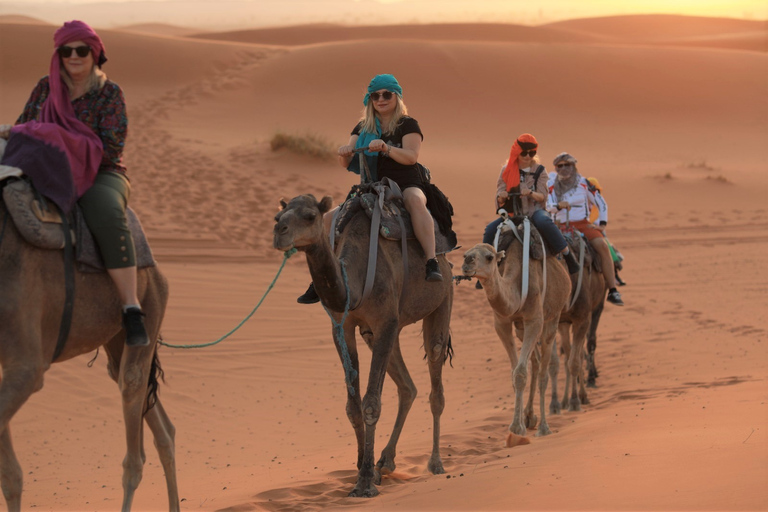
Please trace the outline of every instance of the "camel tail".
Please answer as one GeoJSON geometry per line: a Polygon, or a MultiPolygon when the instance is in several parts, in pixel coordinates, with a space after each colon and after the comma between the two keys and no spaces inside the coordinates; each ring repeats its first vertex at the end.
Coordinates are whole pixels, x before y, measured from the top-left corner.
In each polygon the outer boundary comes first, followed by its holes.
{"type": "Polygon", "coordinates": [[[454,350],[452,346],[452,338],[449,330],[448,342],[447,344],[446,357],[449,361],[450,366],[453,368],[452,361],[454,353],[454,350]]]}
{"type": "Polygon", "coordinates": [[[164,372],[161,366],[157,353],[157,349],[158,345],[156,345],[151,364],[147,394],[147,406],[144,412],[145,415],[157,402],[157,394],[160,380],[164,381],[164,372]]]}

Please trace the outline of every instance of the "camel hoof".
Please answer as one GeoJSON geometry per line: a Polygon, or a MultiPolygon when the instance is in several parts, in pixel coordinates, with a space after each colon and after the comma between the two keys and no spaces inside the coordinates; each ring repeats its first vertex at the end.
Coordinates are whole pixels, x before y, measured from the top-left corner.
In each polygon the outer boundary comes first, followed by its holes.
{"type": "Polygon", "coordinates": [[[525,426],[524,426],[520,423],[512,423],[509,427],[509,431],[519,436],[525,436],[527,433],[525,426]]]}
{"type": "Polygon", "coordinates": [[[371,498],[376,496],[380,493],[372,484],[367,487],[363,489],[356,487],[348,494],[348,497],[371,498]]]}
{"type": "Polygon", "coordinates": [[[581,395],[580,396],[580,400],[582,405],[589,405],[590,403],[590,402],[587,395],[585,394],[581,395]]]}
{"type": "Polygon", "coordinates": [[[569,405],[569,411],[581,411],[581,401],[577,398],[575,398],[570,400],[569,405]]]}
{"type": "Polygon", "coordinates": [[[550,429],[547,424],[543,423],[539,428],[536,434],[536,437],[542,437],[547,436],[552,434],[551,430],[550,429]]]}
{"type": "Polygon", "coordinates": [[[588,380],[587,383],[587,388],[597,388],[595,380],[588,380]]]}
{"type": "Polygon", "coordinates": [[[431,459],[428,464],[428,469],[431,473],[436,475],[439,474],[444,474],[445,472],[441,459],[433,460],[431,459]]]}
{"type": "Polygon", "coordinates": [[[381,485],[382,478],[382,474],[378,467],[374,468],[373,484],[376,485],[381,485]]]}
{"type": "Polygon", "coordinates": [[[528,428],[532,429],[536,427],[538,422],[538,418],[535,414],[531,414],[525,417],[525,426],[528,428]]]}
{"type": "Polygon", "coordinates": [[[561,414],[562,410],[561,403],[557,400],[553,400],[550,404],[550,414],[554,414],[556,415],[561,414]]]}

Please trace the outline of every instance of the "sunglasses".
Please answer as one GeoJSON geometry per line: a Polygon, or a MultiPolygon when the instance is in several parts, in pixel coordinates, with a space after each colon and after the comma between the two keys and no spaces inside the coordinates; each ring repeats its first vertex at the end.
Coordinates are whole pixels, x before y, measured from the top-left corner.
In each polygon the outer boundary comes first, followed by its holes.
{"type": "Polygon", "coordinates": [[[559,163],[561,164],[557,164],[556,166],[558,169],[571,167],[574,165],[570,163],[559,163]]]}
{"type": "Polygon", "coordinates": [[[393,93],[389,91],[384,91],[386,92],[380,93],[376,92],[370,93],[370,97],[373,101],[377,101],[381,98],[380,97],[387,101],[393,98],[393,93]]]}
{"type": "Polygon", "coordinates": [[[531,156],[532,157],[536,155],[537,154],[537,150],[535,149],[531,150],[526,150],[521,152],[520,155],[520,156],[525,157],[531,156]]]}
{"type": "Polygon", "coordinates": [[[73,47],[67,46],[62,46],[57,49],[58,54],[62,58],[71,58],[73,51],[74,51],[78,57],[84,58],[91,52],[91,48],[86,45],[84,46],[73,47]]]}

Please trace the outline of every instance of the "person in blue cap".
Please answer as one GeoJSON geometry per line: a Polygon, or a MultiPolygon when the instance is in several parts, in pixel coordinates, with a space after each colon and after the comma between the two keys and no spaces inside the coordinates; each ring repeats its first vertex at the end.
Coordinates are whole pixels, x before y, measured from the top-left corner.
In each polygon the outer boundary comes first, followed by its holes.
{"type": "MultiPolygon", "coordinates": [[[[427,258],[425,280],[432,282],[443,281],[435,251],[435,236],[433,219],[427,207],[427,198],[417,164],[423,137],[418,121],[407,115],[407,108],[403,100],[403,90],[396,78],[390,74],[379,74],[372,79],[363,100],[364,107],[362,117],[353,129],[348,143],[338,149],[339,163],[352,172],[360,173],[358,159],[354,157],[353,149],[366,147],[371,150],[364,153],[374,182],[386,177],[397,183],[403,193],[405,207],[410,215],[415,234],[427,258]]],[[[296,301],[307,304],[318,302],[319,298],[311,283],[309,289],[296,301]]]]}

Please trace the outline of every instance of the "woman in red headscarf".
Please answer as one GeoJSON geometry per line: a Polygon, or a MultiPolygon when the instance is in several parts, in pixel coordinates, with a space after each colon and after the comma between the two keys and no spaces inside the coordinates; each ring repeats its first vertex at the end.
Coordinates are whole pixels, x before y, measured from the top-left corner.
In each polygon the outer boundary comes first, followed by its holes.
{"type": "Polygon", "coordinates": [[[1,164],[19,168],[27,175],[40,193],[48,197],[67,214],[77,201],[100,249],[108,272],[115,283],[123,306],[123,320],[129,346],[149,345],[137,292],[137,279],[135,250],[126,218],[127,202],[130,196],[130,185],[121,161],[127,129],[125,102],[120,86],[106,78],[101,68],[107,60],[103,43],[94,30],[83,21],[69,21],[54,33],[54,50],[51,60],[49,74],[38,82],[14,127],[0,125],[0,137],[9,139],[1,164]]]}
{"type": "MultiPolygon", "coordinates": [[[[545,208],[546,200],[548,195],[547,182],[548,177],[544,166],[540,164],[537,156],[538,142],[533,135],[526,133],[519,136],[513,144],[507,161],[501,169],[497,182],[496,201],[496,208],[505,208],[510,215],[517,214],[527,216],[543,237],[552,252],[563,255],[571,274],[579,271],[578,263],[569,250],[566,242],[561,233],[552,220],[545,208]],[[519,193],[519,202],[514,201],[519,193]]],[[[503,219],[499,217],[487,225],[483,238],[484,243],[493,244],[496,232],[503,219]]],[[[479,281],[476,286],[481,287],[479,281]]]]}

